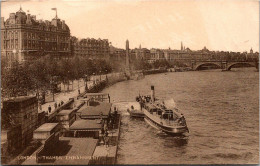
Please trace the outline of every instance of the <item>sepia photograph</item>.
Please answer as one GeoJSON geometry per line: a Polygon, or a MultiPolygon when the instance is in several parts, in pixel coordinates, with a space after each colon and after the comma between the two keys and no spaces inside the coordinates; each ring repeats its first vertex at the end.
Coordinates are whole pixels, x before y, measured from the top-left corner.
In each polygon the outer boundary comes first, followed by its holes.
{"type": "Polygon", "coordinates": [[[1,165],[170,165],[192,165],[259,164],[259,0],[1,0],[1,12],[1,165]]]}

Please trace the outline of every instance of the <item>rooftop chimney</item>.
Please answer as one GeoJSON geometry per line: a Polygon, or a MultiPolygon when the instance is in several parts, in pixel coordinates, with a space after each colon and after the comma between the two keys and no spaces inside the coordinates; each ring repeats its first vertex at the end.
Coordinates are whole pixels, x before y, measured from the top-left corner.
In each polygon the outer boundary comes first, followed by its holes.
{"type": "Polygon", "coordinates": [[[30,14],[27,14],[27,17],[26,24],[31,24],[31,18],[30,14]]]}
{"type": "Polygon", "coordinates": [[[62,19],[62,29],[65,29],[66,28],[65,23],[64,19],[63,21],[62,19]]]}
{"type": "Polygon", "coordinates": [[[35,22],[36,20],[36,15],[32,15],[31,17],[35,22]]]}
{"type": "Polygon", "coordinates": [[[15,18],[15,13],[10,13],[9,17],[13,19],[15,18]]]}

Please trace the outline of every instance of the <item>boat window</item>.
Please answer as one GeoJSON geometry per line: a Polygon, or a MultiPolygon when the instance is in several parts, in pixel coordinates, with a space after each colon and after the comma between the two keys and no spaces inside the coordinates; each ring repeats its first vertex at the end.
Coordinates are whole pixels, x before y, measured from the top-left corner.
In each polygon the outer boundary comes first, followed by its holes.
{"type": "Polygon", "coordinates": [[[177,117],[175,114],[174,115],[172,110],[165,110],[164,115],[163,113],[163,117],[164,119],[175,120],[177,119],[177,117]]]}
{"type": "Polygon", "coordinates": [[[168,119],[168,114],[163,114],[162,118],[164,119],[168,119]]]}
{"type": "Polygon", "coordinates": [[[158,110],[157,114],[160,115],[162,115],[162,111],[160,110],[158,110]]]}

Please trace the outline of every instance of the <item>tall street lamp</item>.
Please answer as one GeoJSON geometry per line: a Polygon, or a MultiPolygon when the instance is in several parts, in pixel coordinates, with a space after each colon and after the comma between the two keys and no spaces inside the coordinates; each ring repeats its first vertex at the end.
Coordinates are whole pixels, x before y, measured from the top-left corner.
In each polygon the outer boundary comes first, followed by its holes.
{"type": "Polygon", "coordinates": [[[54,79],[52,75],[51,78],[51,82],[50,80],[51,86],[51,88],[53,97],[53,101],[55,101],[54,98],[54,79]]]}
{"type": "Polygon", "coordinates": [[[101,70],[99,71],[100,75],[100,83],[101,81],[101,70]]]}
{"type": "Polygon", "coordinates": [[[94,79],[94,84],[96,84],[96,80],[95,73],[93,73],[94,79]]]}

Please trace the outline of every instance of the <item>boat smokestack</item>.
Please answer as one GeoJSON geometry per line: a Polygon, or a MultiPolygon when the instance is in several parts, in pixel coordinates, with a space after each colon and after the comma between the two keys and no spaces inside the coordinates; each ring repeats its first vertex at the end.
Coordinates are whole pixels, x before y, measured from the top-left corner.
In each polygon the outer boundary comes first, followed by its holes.
{"type": "Polygon", "coordinates": [[[153,103],[155,100],[155,95],[154,86],[151,86],[151,99],[153,103]]]}

